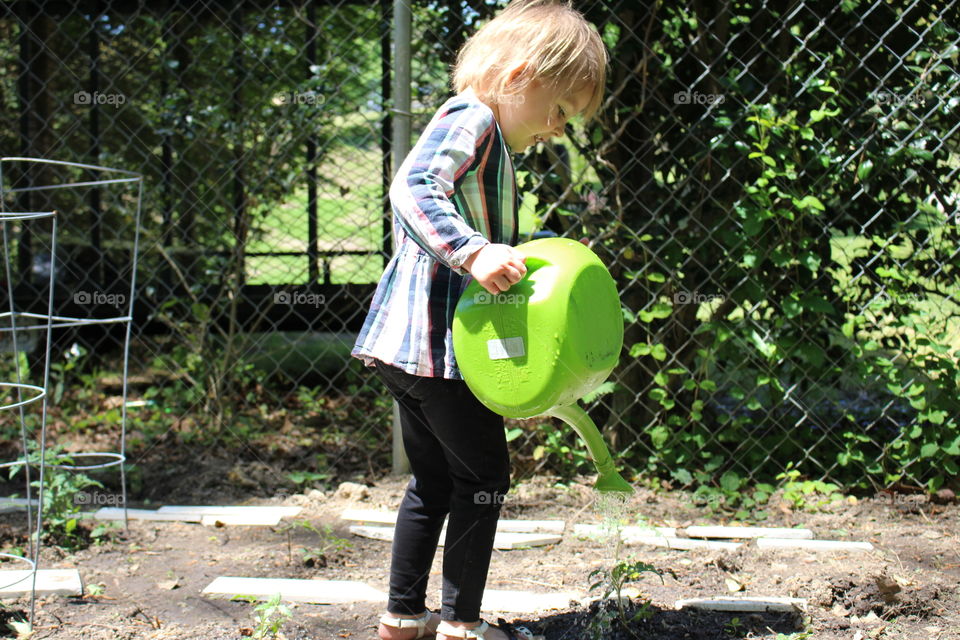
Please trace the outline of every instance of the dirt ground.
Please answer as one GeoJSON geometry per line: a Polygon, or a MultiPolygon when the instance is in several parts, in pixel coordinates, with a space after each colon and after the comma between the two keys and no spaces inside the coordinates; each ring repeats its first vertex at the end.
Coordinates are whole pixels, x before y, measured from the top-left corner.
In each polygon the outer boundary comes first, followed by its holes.
{"type": "MultiPolygon", "coordinates": [[[[614,602],[575,602],[565,609],[502,617],[528,625],[549,640],[599,638],[717,639],[744,638],[843,640],[960,640],[958,505],[933,504],[923,496],[883,496],[836,503],[815,514],[775,508],[765,526],[806,526],[822,539],[865,540],[875,544],[874,552],[769,551],[748,544],[735,551],[682,551],[630,545],[621,549],[621,559],[644,561],[670,573],[662,581],[650,573],[629,585],[628,615],[635,613],[646,598],[651,602],[644,615],[626,630],[613,621],[604,629],[589,629],[614,602]],[[806,614],[727,614],[675,610],[674,603],[681,598],[730,595],[730,585],[743,587],[738,595],[800,597],[810,603],[806,614]]],[[[255,623],[253,603],[206,597],[200,593],[216,576],[279,577],[359,580],[386,592],[390,543],[352,536],[339,515],[346,507],[396,509],[406,480],[389,476],[368,485],[365,492],[333,490],[246,501],[250,504],[290,504],[303,506],[302,514],[289,522],[305,521],[314,526],[206,527],[197,524],[135,522],[108,541],[65,556],[55,548],[44,549],[44,568],[78,568],[89,591],[83,598],[40,598],[34,638],[109,639],[233,639],[249,636],[255,623]]],[[[542,476],[518,486],[505,500],[504,518],[564,519],[569,530],[560,543],[545,547],[495,552],[487,587],[540,592],[574,591],[585,597],[602,595],[589,591],[591,570],[615,565],[615,547],[578,539],[569,532],[574,523],[600,522],[596,498],[587,478],[564,487],[542,476]]],[[[374,638],[379,603],[348,605],[292,605],[292,617],[281,630],[286,639],[374,638]]],[[[627,505],[629,513],[651,525],[684,527],[694,524],[728,524],[690,503],[689,494],[638,489],[627,505]]],[[[28,605],[26,599],[4,601],[0,617],[9,619],[28,605]]],[[[438,607],[439,554],[431,578],[429,607],[438,607]]],[[[499,612],[483,612],[494,621],[499,612]]]]}

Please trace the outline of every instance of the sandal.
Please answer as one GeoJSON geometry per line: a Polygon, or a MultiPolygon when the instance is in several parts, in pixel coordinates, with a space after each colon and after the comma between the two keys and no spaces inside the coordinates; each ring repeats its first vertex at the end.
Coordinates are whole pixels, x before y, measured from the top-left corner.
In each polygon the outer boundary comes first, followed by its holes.
{"type": "MultiPolygon", "coordinates": [[[[442,621],[436,630],[439,635],[441,633],[449,637],[460,638],[466,640],[486,640],[485,635],[490,626],[487,622],[483,621],[477,627],[470,629],[461,628],[450,625],[446,621],[442,621]]],[[[544,636],[534,635],[527,627],[511,625],[501,618],[498,622],[497,628],[507,634],[509,640],[544,640],[544,636]]]]}
{"type": "Polygon", "coordinates": [[[413,638],[415,640],[429,636],[434,636],[436,632],[430,631],[427,627],[427,623],[434,614],[428,610],[422,616],[415,618],[398,618],[388,613],[382,615],[379,622],[385,626],[400,629],[416,627],[419,633],[413,638]]]}

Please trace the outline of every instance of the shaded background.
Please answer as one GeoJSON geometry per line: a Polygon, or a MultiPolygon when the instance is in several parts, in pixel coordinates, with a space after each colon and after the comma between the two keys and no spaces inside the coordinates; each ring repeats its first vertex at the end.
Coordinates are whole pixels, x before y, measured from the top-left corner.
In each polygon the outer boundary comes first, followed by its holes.
{"type": "MultiPolygon", "coordinates": [[[[958,12],[956,2],[695,2],[688,5],[614,0],[574,2],[598,28],[612,55],[606,102],[599,120],[518,157],[525,229],[589,238],[619,284],[626,326],[625,348],[614,376],[586,404],[629,470],[650,481],[711,489],[710,496],[736,495],[786,479],[822,479],[853,489],[937,489],[957,478],[960,453],[958,247],[958,12]]],[[[267,481],[291,487],[389,470],[391,405],[376,381],[347,355],[391,246],[386,188],[390,174],[392,3],[34,2],[14,0],[0,6],[0,147],[1,154],[91,163],[143,172],[145,185],[131,370],[134,396],[146,402],[130,415],[129,465],[173,441],[184,451],[217,451],[264,464],[267,481]]],[[[6,195],[5,211],[57,210],[62,214],[56,272],[58,310],[80,316],[105,310],[93,302],[129,288],[135,191],[120,185],[6,195]]],[[[116,375],[122,332],[105,327],[57,331],[53,378],[61,389],[53,415],[59,441],[70,446],[105,446],[117,432],[116,375]]],[[[413,135],[449,95],[448,71],[458,47],[499,4],[471,1],[413,6],[413,135]]],[[[590,472],[574,433],[548,419],[509,424],[518,474],[590,472]]],[[[12,229],[11,271],[19,309],[37,309],[51,262],[49,236],[27,224],[12,229]]],[[[4,163],[3,188],[93,179],[93,172],[4,163]]],[[[0,415],[3,441],[15,440],[15,423],[0,415]]],[[[6,344],[1,367],[10,372],[13,353],[6,344]]]]}

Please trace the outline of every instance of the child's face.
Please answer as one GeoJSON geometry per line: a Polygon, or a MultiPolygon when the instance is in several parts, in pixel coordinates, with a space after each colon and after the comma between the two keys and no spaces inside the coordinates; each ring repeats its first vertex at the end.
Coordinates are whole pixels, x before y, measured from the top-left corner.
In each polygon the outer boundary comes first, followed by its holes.
{"type": "Polygon", "coordinates": [[[568,92],[533,79],[524,89],[507,97],[498,104],[492,107],[501,130],[507,143],[513,152],[521,152],[537,142],[564,135],[564,130],[568,120],[585,109],[591,98],[593,87],[588,84],[568,92]]]}

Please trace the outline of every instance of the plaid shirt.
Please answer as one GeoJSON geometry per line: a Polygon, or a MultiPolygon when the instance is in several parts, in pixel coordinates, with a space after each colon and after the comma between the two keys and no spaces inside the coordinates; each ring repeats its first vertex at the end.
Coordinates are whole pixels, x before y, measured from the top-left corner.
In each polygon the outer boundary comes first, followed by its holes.
{"type": "Polygon", "coordinates": [[[370,364],[374,358],[414,375],[462,379],[453,354],[451,327],[455,307],[470,277],[460,265],[487,243],[517,244],[517,197],[514,170],[508,149],[491,110],[468,89],[441,106],[396,174],[389,193],[393,211],[396,249],[382,276],[352,354],[370,364]]]}

